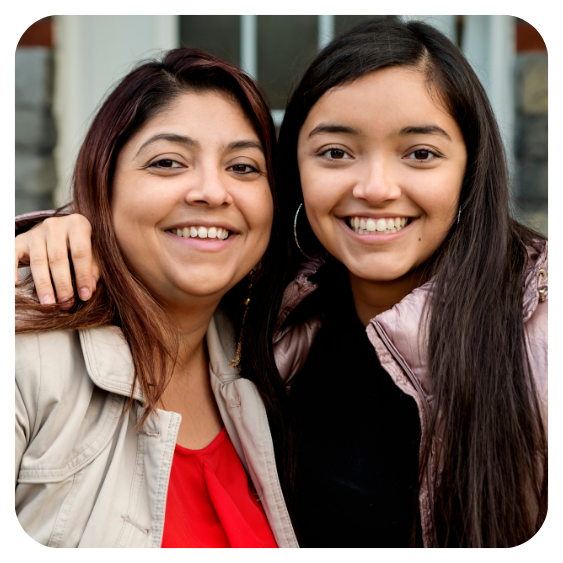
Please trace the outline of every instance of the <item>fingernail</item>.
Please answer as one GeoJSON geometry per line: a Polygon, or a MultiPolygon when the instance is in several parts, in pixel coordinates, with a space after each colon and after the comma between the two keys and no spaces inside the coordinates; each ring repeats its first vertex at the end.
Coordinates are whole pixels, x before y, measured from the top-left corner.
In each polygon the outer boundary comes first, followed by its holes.
{"type": "Polygon", "coordinates": [[[54,302],[54,300],[52,296],[51,295],[47,295],[43,297],[41,301],[42,304],[53,304],[54,302]]]}
{"type": "Polygon", "coordinates": [[[79,293],[82,300],[86,300],[89,299],[90,295],[90,290],[87,288],[82,288],[79,293]]]}

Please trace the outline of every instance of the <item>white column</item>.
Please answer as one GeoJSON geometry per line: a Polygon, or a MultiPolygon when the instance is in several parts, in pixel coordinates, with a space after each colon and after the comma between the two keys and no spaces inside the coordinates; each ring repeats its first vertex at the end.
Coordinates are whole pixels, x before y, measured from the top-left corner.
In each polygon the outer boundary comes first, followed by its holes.
{"type": "Polygon", "coordinates": [[[320,50],[326,46],[334,37],[334,30],[335,26],[334,21],[334,15],[318,15],[318,49],[320,50]]]}
{"type": "Polygon", "coordinates": [[[514,127],[515,117],[514,71],[515,61],[515,23],[513,17],[496,15],[491,16],[477,15],[465,16],[462,49],[485,88],[497,119],[507,154],[510,172],[514,169],[514,154],[513,150],[515,131],[514,127]]]}
{"type": "Polygon", "coordinates": [[[78,150],[93,116],[100,103],[114,84],[126,74],[141,60],[159,56],[161,51],[179,47],[179,29],[178,16],[55,16],[55,64],[54,109],[58,138],[55,154],[58,178],[58,185],[55,191],[55,204],[60,205],[70,199],[70,178],[78,150]]]}
{"type": "Polygon", "coordinates": [[[256,80],[258,78],[257,61],[257,15],[240,15],[240,54],[241,68],[256,80]]]}

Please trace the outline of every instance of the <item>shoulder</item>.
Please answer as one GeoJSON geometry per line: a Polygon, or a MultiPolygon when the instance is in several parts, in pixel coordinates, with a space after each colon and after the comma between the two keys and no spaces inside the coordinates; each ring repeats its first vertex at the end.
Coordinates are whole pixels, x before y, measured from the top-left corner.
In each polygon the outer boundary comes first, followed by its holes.
{"type": "Polygon", "coordinates": [[[59,388],[63,393],[76,373],[84,372],[84,359],[80,344],[78,332],[73,330],[57,330],[38,333],[16,335],[15,342],[15,372],[16,382],[21,391],[25,391],[27,395],[37,395],[40,391],[45,392],[59,388]]]}
{"type": "Polygon", "coordinates": [[[547,241],[534,241],[528,248],[528,267],[526,271],[524,285],[524,298],[523,317],[530,365],[541,398],[547,400],[548,350],[548,250],[547,241]]]}

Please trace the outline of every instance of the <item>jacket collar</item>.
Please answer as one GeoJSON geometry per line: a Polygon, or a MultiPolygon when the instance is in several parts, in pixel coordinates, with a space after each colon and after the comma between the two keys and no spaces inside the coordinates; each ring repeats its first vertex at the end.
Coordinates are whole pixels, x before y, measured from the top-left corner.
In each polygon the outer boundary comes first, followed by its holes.
{"type": "MultiPolygon", "coordinates": [[[[432,290],[432,280],[412,291],[393,307],[372,319],[370,325],[378,325],[385,332],[393,346],[397,355],[402,357],[423,387],[424,391],[428,394],[426,345],[424,346],[424,331],[420,325],[424,307],[432,290]]],[[[529,259],[524,278],[523,313],[524,323],[528,320],[537,308],[540,298],[539,290],[543,287],[546,297],[548,281],[547,273],[548,251],[547,241],[532,241],[527,247],[529,259]]],[[[317,285],[311,283],[307,278],[318,270],[324,262],[317,258],[306,263],[290,286],[282,304],[282,313],[284,320],[307,295],[316,289],[317,285]]]]}
{"type": "MultiPolygon", "coordinates": [[[[132,396],[144,405],[145,401],[141,387],[137,381],[133,391],[134,367],[131,352],[120,328],[113,326],[107,325],[80,330],[79,334],[87,371],[94,384],[104,390],[128,397],[132,396]]],[[[238,370],[230,366],[229,362],[234,358],[236,350],[235,331],[228,317],[221,311],[216,311],[210,322],[206,335],[206,339],[210,361],[210,370],[222,381],[227,381],[241,377],[238,370]]]]}
{"type": "MultiPolygon", "coordinates": [[[[535,310],[538,304],[539,288],[544,287],[547,296],[548,276],[548,241],[533,240],[528,244],[527,249],[529,259],[524,278],[523,313],[524,321],[528,320],[535,310]]],[[[326,261],[326,255],[318,255],[302,263],[293,281],[288,287],[284,293],[276,327],[276,333],[285,320],[306,296],[315,290],[318,286],[309,281],[310,276],[316,273],[326,261]]],[[[431,288],[432,283],[430,281],[414,290],[392,309],[381,314],[377,318],[384,316],[390,317],[396,313],[396,309],[402,306],[403,302],[406,307],[410,307],[416,301],[425,301],[431,288]]]]}

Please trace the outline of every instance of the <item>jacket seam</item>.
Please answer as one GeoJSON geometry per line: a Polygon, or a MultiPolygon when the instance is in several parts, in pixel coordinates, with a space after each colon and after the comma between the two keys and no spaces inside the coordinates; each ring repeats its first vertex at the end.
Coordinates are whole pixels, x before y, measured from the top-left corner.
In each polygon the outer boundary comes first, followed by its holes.
{"type": "Polygon", "coordinates": [[[36,479],[52,479],[56,481],[62,481],[80,470],[87,465],[103,450],[111,436],[111,431],[114,427],[113,421],[117,420],[116,412],[119,410],[119,404],[123,402],[121,397],[113,395],[109,397],[110,404],[102,426],[90,444],[84,447],[84,449],[71,458],[63,468],[51,469],[44,468],[26,469],[20,469],[20,474],[17,482],[24,483],[32,482],[36,479]],[[77,461],[81,457],[84,459],[77,461]]]}
{"type": "Polygon", "coordinates": [[[78,488],[82,480],[83,473],[79,473],[72,476],[72,481],[71,488],[62,504],[60,509],[48,543],[48,547],[58,548],[61,544],[69,517],[78,488]]]}
{"type": "MultiPolygon", "coordinates": [[[[266,462],[268,483],[271,491],[275,491],[274,500],[276,508],[279,514],[283,514],[290,524],[291,521],[283,495],[279,481],[277,470],[274,453],[273,468],[272,463],[268,463],[268,457],[265,452],[264,441],[265,428],[264,419],[267,421],[267,413],[261,397],[257,390],[256,385],[250,385],[259,406],[261,416],[259,418],[261,427],[260,438],[262,455],[266,462]],[[272,479],[272,469],[275,471],[276,478],[272,479]],[[272,486],[275,481],[277,486],[272,486]]],[[[288,526],[281,522],[285,541],[289,545],[291,540],[296,541],[296,537],[290,537],[288,533],[289,531],[288,526]]],[[[268,425],[268,435],[271,436],[268,425]]]]}
{"type": "MultiPolygon", "coordinates": [[[[166,438],[161,458],[158,485],[157,489],[156,516],[156,524],[153,530],[153,546],[157,548],[161,546],[163,534],[163,526],[160,522],[164,520],[166,503],[166,498],[169,482],[170,470],[168,473],[166,484],[163,491],[161,491],[161,486],[164,469],[164,460],[167,454],[167,450],[171,448],[171,455],[168,457],[173,457],[174,449],[169,447],[171,431],[170,431],[175,417],[171,414],[167,429],[166,438]],[[154,545],[157,543],[158,538],[158,545],[154,545]],[[163,517],[161,518],[161,512],[163,517]]],[[[166,465],[171,469],[171,463],[166,465]]]]}

